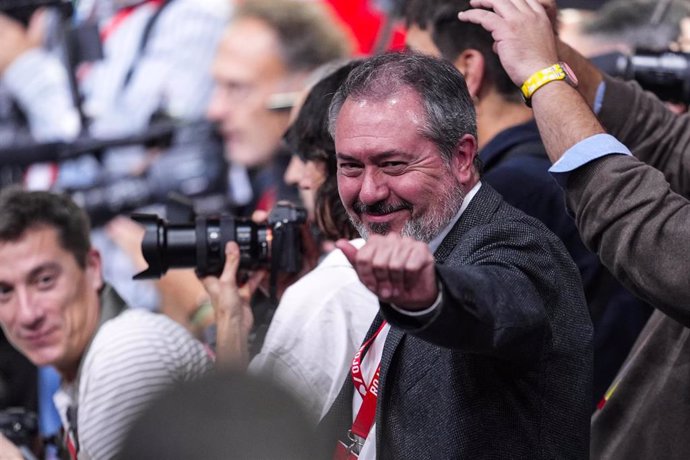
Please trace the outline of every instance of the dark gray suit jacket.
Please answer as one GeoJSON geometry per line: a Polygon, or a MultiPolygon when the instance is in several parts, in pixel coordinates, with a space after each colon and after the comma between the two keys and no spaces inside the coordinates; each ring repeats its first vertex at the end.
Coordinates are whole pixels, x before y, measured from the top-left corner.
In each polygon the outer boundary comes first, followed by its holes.
{"type": "MultiPolygon", "coordinates": [[[[506,204],[497,192],[484,184],[435,254],[438,276],[442,286],[443,303],[430,317],[417,320],[397,313],[387,305],[381,305],[381,312],[393,326],[385,344],[381,366],[381,383],[377,411],[377,456],[382,459],[537,459],[588,458],[592,360],[591,351],[592,329],[577,269],[560,241],[539,222],[506,204]]],[[[348,378],[339,396],[322,423],[322,429],[344,433],[352,423],[352,383],[348,378]]]]}

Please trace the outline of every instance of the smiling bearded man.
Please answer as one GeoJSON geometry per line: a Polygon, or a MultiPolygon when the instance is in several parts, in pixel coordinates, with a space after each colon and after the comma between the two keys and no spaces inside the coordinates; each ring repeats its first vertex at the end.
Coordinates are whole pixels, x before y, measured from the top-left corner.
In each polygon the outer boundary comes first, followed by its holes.
{"type": "Polygon", "coordinates": [[[577,269],[560,241],[539,222],[506,204],[498,193],[482,182],[475,162],[477,151],[475,113],[462,75],[448,62],[414,54],[390,54],[373,57],[356,68],[334,96],[330,112],[330,125],[336,147],[339,192],[346,210],[367,241],[359,250],[344,240],[337,243],[353,266],[363,284],[379,298],[380,310],[360,351],[353,358],[350,375],[321,425],[325,433],[336,432],[340,438],[332,444],[338,459],[493,458],[586,458],[588,450],[592,360],[591,349],[592,328],[577,269]]]}

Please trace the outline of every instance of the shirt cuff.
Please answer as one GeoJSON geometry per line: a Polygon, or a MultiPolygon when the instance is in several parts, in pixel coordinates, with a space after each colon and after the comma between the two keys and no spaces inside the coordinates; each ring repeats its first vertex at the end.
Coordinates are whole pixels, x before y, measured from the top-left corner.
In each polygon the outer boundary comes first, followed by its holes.
{"type": "Polygon", "coordinates": [[[632,155],[629,149],[614,137],[608,134],[596,134],[585,139],[579,142],[567,150],[561,158],[549,168],[549,171],[557,182],[563,187],[565,187],[570,173],[583,166],[593,161],[608,155],[615,154],[632,155]]]}
{"type": "Polygon", "coordinates": [[[389,305],[397,312],[403,315],[411,317],[420,317],[428,315],[434,312],[440,305],[443,299],[441,286],[439,284],[438,289],[439,293],[436,299],[432,305],[422,310],[411,311],[403,309],[391,303],[389,305]]]}
{"type": "Polygon", "coordinates": [[[606,89],[606,84],[604,80],[602,80],[599,85],[596,91],[592,109],[594,113],[598,115],[602,107],[605,93],[606,89]]]}

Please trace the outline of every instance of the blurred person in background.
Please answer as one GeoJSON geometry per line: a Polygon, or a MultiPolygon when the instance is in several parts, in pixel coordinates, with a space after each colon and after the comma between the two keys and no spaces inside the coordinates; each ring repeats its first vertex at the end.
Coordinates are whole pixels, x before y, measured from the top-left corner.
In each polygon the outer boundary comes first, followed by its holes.
{"type": "MultiPolygon", "coordinates": [[[[0,149],[32,142],[70,141],[81,135],[105,138],[127,136],[145,131],[152,119],[162,114],[172,119],[188,121],[202,119],[212,88],[212,80],[208,70],[231,5],[223,0],[184,0],[150,1],[95,0],[76,3],[73,18],[62,23],[52,9],[36,11],[26,26],[6,15],[0,15],[0,149]],[[81,27],[94,26],[96,33],[87,44],[91,49],[102,47],[102,56],[70,55],[60,29],[68,23],[81,27]],[[75,102],[75,97],[82,102],[81,107],[75,102]],[[71,77],[77,86],[71,87],[71,77]]],[[[102,162],[89,154],[61,164],[35,164],[18,173],[11,167],[1,169],[0,185],[21,181],[30,189],[90,187],[104,182],[115,185],[123,176],[144,174],[154,157],[141,146],[109,149],[102,157],[102,162]]],[[[169,312],[175,318],[176,312],[160,302],[157,290],[151,283],[132,283],[133,265],[117,244],[100,228],[94,228],[91,241],[105,255],[102,266],[105,278],[115,285],[130,306],[169,312]]],[[[46,426],[57,426],[48,414],[54,413],[52,394],[57,387],[58,378],[50,367],[41,367],[40,372],[40,417],[46,426]]]]}
{"type": "Polygon", "coordinates": [[[690,13],[690,4],[684,0],[659,1],[655,0],[609,0],[596,10],[585,10],[567,9],[559,11],[559,35],[560,39],[589,58],[615,51],[629,55],[638,49],[662,51],[669,49],[670,44],[678,38],[681,30],[680,21],[690,13]]]}
{"type": "Polygon", "coordinates": [[[100,253],[90,243],[88,217],[69,197],[42,191],[24,191],[17,188],[5,188],[0,194],[0,322],[8,341],[37,366],[55,366],[61,378],[60,390],[53,396],[65,431],[64,446],[70,458],[112,459],[116,454],[129,425],[151,399],[172,383],[197,378],[210,369],[211,361],[204,347],[177,323],[165,316],[138,309],[129,309],[114,289],[102,279],[100,253]]]}
{"type": "Polygon", "coordinates": [[[209,118],[217,123],[224,139],[226,157],[230,166],[230,192],[240,214],[248,215],[255,210],[269,211],[277,201],[283,199],[297,201],[296,189],[285,185],[282,178],[291,157],[281,149],[281,138],[288,126],[290,110],[299,92],[305,88],[309,74],[322,64],[349,56],[352,46],[347,35],[325,6],[317,2],[303,2],[291,0],[248,0],[238,4],[218,48],[212,71],[216,85],[207,113],[209,118]]]}
{"type": "Polygon", "coordinates": [[[677,113],[686,112],[690,97],[690,90],[687,82],[687,69],[690,65],[687,56],[672,56],[671,52],[682,51],[683,35],[683,24],[690,14],[690,2],[683,0],[610,0],[596,10],[585,12],[577,10],[563,10],[559,12],[559,39],[585,55],[602,71],[613,76],[637,80],[644,88],[653,92],[665,101],[669,107],[677,113]]]}
{"type": "MultiPolygon", "coordinates": [[[[98,48],[98,40],[102,41],[102,57],[76,55],[60,63],[61,55],[66,53],[65,43],[57,43],[55,51],[47,52],[41,49],[50,25],[43,10],[36,11],[27,28],[4,16],[2,31],[8,38],[1,50],[5,54],[3,80],[23,113],[35,141],[59,140],[70,141],[79,135],[94,138],[121,138],[145,132],[154,118],[163,117],[179,121],[202,120],[212,88],[212,79],[208,71],[231,4],[220,0],[119,1],[98,0],[76,4],[74,20],[80,27],[95,26],[89,47],[98,48]],[[70,87],[70,76],[74,76],[77,88],[70,87]],[[83,103],[75,106],[75,97],[83,103]]],[[[84,155],[59,165],[37,164],[30,166],[23,177],[28,188],[82,189],[105,184],[114,185],[125,178],[143,175],[156,158],[141,145],[106,149],[100,158],[84,155]]],[[[156,290],[148,283],[130,283],[134,270],[128,259],[105,233],[97,228],[93,235],[94,245],[110,256],[105,259],[104,273],[132,306],[155,309],[160,306],[156,290]]],[[[109,196],[107,189],[104,195],[114,201],[113,217],[117,211],[118,197],[109,196]]],[[[134,190],[120,190],[130,194],[134,190]]]]}
{"type": "Polygon", "coordinates": [[[302,460],[323,458],[318,445],[314,443],[311,426],[303,408],[293,396],[270,381],[239,373],[220,372],[195,381],[179,385],[156,400],[132,426],[119,459],[125,460],[149,460],[153,459],[180,460],[200,459],[209,460],[244,459],[253,460],[302,460]]]}
{"type": "MultiPolygon", "coordinates": [[[[237,267],[237,246],[229,245],[225,270],[220,278],[208,277],[203,280],[215,310],[218,327],[218,363],[243,369],[248,366],[251,373],[269,377],[294,394],[303,402],[313,420],[320,419],[336,397],[349,368],[350,361],[360,344],[377,310],[376,297],[360,283],[355,271],[340,250],[335,249],[328,253],[316,267],[287,288],[281,299],[259,353],[252,357],[247,350],[249,327],[253,320],[253,313],[249,305],[251,287],[236,285],[234,277],[237,267]]],[[[300,186],[314,192],[314,209],[317,224],[325,240],[335,241],[344,238],[361,247],[363,243],[350,221],[339,197],[337,187],[335,147],[328,131],[328,109],[332,98],[340,85],[361,61],[329,66],[329,70],[310,90],[294,121],[284,136],[286,145],[297,161],[305,161],[300,186]]]]}
{"type": "MultiPolygon", "coordinates": [[[[326,7],[319,3],[290,0],[248,0],[237,4],[217,49],[211,68],[216,85],[207,110],[208,119],[216,123],[223,137],[225,157],[229,166],[229,210],[234,216],[247,217],[257,210],[270,211],[278,200],[300,201],[295,184],[288,186],[283,179],[291,155],[282,146],[282,137],[289,124],[291,108],[306,85],[311,72],[330,61],[347,57],[352,49],[348,37],[326,7]]],[[[209,318],[209,308],[203,288],[191,270],[173,270],[156,283],[165,308],[180,322],[198,333],[209,318]]],[[[122,218],[110,223],[108,230],[121,244],[139,269],[146,267],[140,248],[142,230],[130,220],[122,218]]],[[[273,307],[265,306],[266,313],[269,317],[273,307]]]]}

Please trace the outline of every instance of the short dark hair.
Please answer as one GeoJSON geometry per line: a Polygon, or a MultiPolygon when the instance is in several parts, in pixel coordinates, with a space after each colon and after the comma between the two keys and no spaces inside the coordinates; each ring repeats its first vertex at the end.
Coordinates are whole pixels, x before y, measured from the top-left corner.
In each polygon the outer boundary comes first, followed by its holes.
{"type": "Polygon", "coordinates": [[[324,182],[315,193],[315,216],[316,224],[327,239],[334,240],[341,238],[353,239],[359,235],[352,225],[338,195],[336,171],[337,167],[334,141],[328,129],[328,110],[334,94],[350,73],[363,60],[352,60],[336,68],[319,80],[310,90],[295,120],[284,135],[284,141],[290,151],[298,156],[304,161],[312,161],[323,162],[326,166],[326,177],[324,182]]]}
{"type": "Polygon", "coordinates": [[[382,99],[404,88],[410,88],[420,96],[425,111],[426,119],[420,133],[436,145],[444,159],[449,163],[463,135],[469,134],[477,136],[475,110],[463,77],[457,69],[448,61],[412,52],[384,54],[365,60],[361,65],[354,69],[335,95],[329,111],[329,130],[333,136],[337,117],[346,99],[350,98],[356,100],[369,97],[382,99]]]}
{"type": "Polygon", "coordinates": [[[327,7],[319,2],[304,2],[292,0],[246,0],[238,4],[234,11],[231,22],[247,18],[255,18],[265,23],[277,33],[280,50],[286,68],[291,72],[310,71],[328,62],[346,57],[350,54],[352,47],[352,41],[343,28],[328,11],[327,7]]]}
{"type": "Polygon", "coordinates": [[[484,58],[486,70],[484,78],[490,84],[508,101],[518,103],[523,102],[519,89],[513,82],[505,71],[498,56],[493,50],[494,41],[490,33],[479,25],[458,20],[457,13],[471,8],[468,0],[407,0],[404,12],[407,26],[415,25],[424,30],[429,29],[434,43],[444,58],[453,61],[464,51],[468,49],[474,49],[480,52],[484,58]]]}
{"type": "Polygon", "coordinates": [[[43,227],[54,227],[58,232],[58,236],[61,247],[73,254],[80,267],[85,268],[88,253],[91,247],[90,238],[90,225],[88,217],[82,209],[67,195],[43,191],[27,191],[17,187],[8,187],[0,191],[0,241],[11,242],[19,240],[27,230],[43,227]]]}

